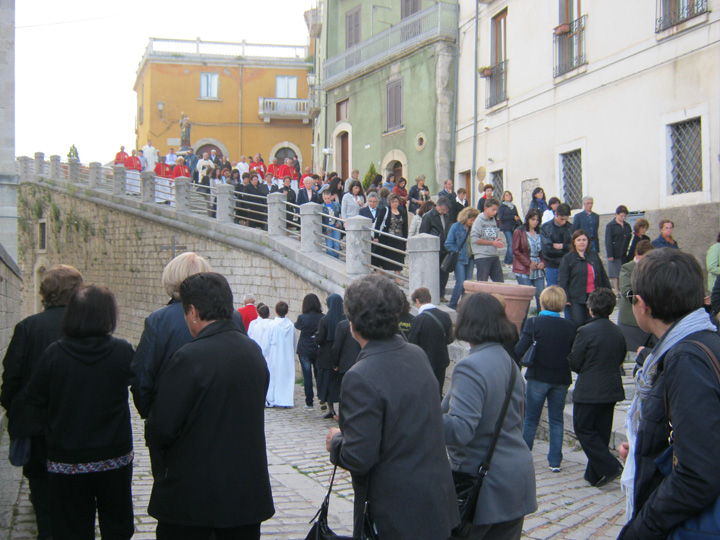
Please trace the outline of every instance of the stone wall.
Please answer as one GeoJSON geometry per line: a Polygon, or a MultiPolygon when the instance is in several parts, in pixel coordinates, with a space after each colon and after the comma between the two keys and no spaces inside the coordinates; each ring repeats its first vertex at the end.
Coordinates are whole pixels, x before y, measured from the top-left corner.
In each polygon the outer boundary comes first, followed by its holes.
{"type": "MultiPolygon", "coordinates": [[[[21,299],[22,281],[20,268],[0,243],[0,358],[4,358],[8,346],[13,334],[14,328],[21,318],[21,299]]],[[[4,410],[0,408],[0,431],[4,430],[4,410]]],[[[3,367],[0,363],[0,375],[3,367]]]]}
{"type": "Polygon", "coordinates": [[[324,304],[328,292],[338,292],[328,285],[325,289],[299,277],[273,260],[213,239],[207,230],[189,231],[187,227],[174,228],[149,219],[145,220],[120,208],[95,203],[77,194],[71,196],[61,190],[32,183],[22,183],[19,195],[19,264],[27,284],[22,293],[23,317],[38,311],[37,288],[45,270],[60,262],[76,266],[83,274],[87,282],[108,286],[116,294],[120,315],[116,335],[137,345],[146,315],[166,304],[170,300],[160,284],[163,267],[172,259],[171,244],[173,237],[179,251],[194,251],[209,259],[214,269],[228,278],[238,308],[245,293],[253,293],[257,300],[272,306],[280,300],[288,301],[292,320],[298,315],[304,294],[316,293],[324,304]],[[47,220],[47,249],[42,251],[38,244],[37,225],[40,219],[47,220]]]}

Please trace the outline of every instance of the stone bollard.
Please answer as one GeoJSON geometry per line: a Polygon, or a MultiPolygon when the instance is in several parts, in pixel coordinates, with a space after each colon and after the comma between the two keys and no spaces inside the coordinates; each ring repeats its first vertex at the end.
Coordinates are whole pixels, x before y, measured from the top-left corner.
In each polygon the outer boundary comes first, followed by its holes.
{"type": "Polygon", "coordinates": [[[150,203],[154,202],[155,198],[155,175],[153,171],[142,171],[141,174],[141,201],[144,203],[150,203]]]}
{"type": "Polygon", "coordinates": [[[43,170],[44,166],[44,152],[36,152],[34,155],[34,174],[38,176],[42,176],[44,172],[43,170]]]}
{"type": "Polygon", "coordinates": [[[174,180],[175,192],[175,212],[182,213],[188,212],[188,193],[191,188],[191,178],[179,176],[174,180]]]}
{"type": "Polygon", "coordinates": [[[300,206],[301,224],[301,252],[306,253],[321,252],[322,248],[314,243],[320,241],[321,237],[317,236],[322,232],[322,216],[315,213],[321,211],[322,205],[315,203],[306,203],[300,206]]]}
{"type": "Polygon", "coordinates": [[[440,300],[439,271],[439,259],[440,239],[433,235],[423,233],[408,238],[407,244],[409,272],[409,291],[411,292],[420,287],[425,287],[429,289],[433,302],[439,304],[440,300]]]}
{"type": "Polygon", "coordinates": [[[216,208],[216,220],[221,223],[232,223],[234,216],[234,186],[225,184],[217,185],[216,191],[217,195],[216,208]]]}
{"type": "Polygon", "coordinates": [[[59,155],[50,155],[50,179],[54,181],[61,181],[61,159],[59,155]]]}
{"type": "Polygon", "coordinates": [[[26,156],[22,156],[18,158],[20,165],[20,171],[21,179],[24,179],[31,175],[31,171],[34,170],[33,165],[33,160],[26,156]]]}
{"type": "Polygon", "coordinates": [[[68,176],[67,180],[68,184],[76,184],[79,180],[79,166],[80,166],[78,158],[68,158],[68,176]]]}
{"type": "Polygon", "coordinates": [[[288,224],[283,221],[287,219],[287,208],[286,210],[287,194],[276,192],[274,193],[270,193],[267,198],[268,204],[268,236],[280,236],[284,235],[283,229],[287,228],[288,224]]]}
{"type": "Polygon", "coordinates": [[[98,162],[91,162],[88,167],[88,188],[92,189],[96,189],[100,183],[102,171],[101,172],[102,165],[98,162]]]}
{"type": "Polygon", "coordinates": [[[113,168],[113,195],[122,196],[126,194],[126,169],[124,165],[115,165],[113,168]]]}
{"type": "Polygon", "coordinates": [[[346,228],[346,273],[349,278],[357,277],[369,273],[371,258],[370,256],[371,246],[368,242],[372,238],[370,230],[372,226],[372,220],[368,218],[360,216],[355,216],[346,220],[345,224],[346,228]]]}

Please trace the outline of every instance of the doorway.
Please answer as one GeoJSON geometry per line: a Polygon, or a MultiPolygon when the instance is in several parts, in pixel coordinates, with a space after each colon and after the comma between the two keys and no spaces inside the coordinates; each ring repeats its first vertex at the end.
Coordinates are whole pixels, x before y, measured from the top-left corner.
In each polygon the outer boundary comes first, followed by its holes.
{"type": "Polygon", "coordinates": [[[340,154],[339,158],[340,168],[340,175],[343,180],[349,178],[349,136],[348,132],[343,132],[339,135],[340,143],[340,154]]]}

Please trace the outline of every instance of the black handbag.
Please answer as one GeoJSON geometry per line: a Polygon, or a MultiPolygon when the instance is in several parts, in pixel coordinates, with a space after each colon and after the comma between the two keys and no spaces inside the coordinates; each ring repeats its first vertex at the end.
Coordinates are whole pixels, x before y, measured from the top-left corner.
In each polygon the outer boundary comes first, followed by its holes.
{"type": "Polygon", "coordinates": [[[441,262],[441,270],[444,272],[449,273],[454,271],[458,261],[459,257],[459,252],[462,248],[462,247],[466,242],[471,229],[468,229],[462,242],[459,249],[454,251],[448,252],[445,256],[441,262]]]}
{"type": "MultiPolygon", "coordinates": [[[[524,367],[529,367],[533,366],[535,357],[536,349],[536,344],[534,323],[534,319],[530,319],[532,320],[532,343],[529,348],[525,352],[520,360],[520,365],[524,367]]],[[[527,322],[530,323],[530,321],[527,322]]]]}
{"type": "Polygon", "coordinates": [[[454,471],[453,475],[460,514],[460,523],[452,531],[453,535],[460,538],[465,538],[469,532],[470,527],[472,526],[480,490],[484,479],[488,472],[492,458],[506,414],[512,394],[516,378],[516,371],[514,363],[511,363],[511,372],[505,399],[499,416],[496,422],[493,435],[485,457],[479,467],[477,476],[454,471]]]}

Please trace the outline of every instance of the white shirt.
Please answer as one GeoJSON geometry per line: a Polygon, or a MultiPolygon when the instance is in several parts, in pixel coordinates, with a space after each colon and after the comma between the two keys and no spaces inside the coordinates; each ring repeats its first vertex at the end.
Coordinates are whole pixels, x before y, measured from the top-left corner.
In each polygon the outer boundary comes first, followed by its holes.
{"type": "Polygon", "coordinates": [[[418,307],[418,315],[419,315],[426,310],[431,309],[435,309],[436,307],[434,304],[430,303],[422,305],[419,309],[418,307]]]}
{"type": "Polygon", "coordinates": [[[175,154],[168,153],[166,156],[165,160],[166,164],[173,165],[175,165],[177,160],[177,155],[175,154]]]}
{"type": "Polygon", "coordinates": [[[237,163],[237,168],[241,175],[246,172],[249,172],[249,164],[241,161],[237,163]]]}

